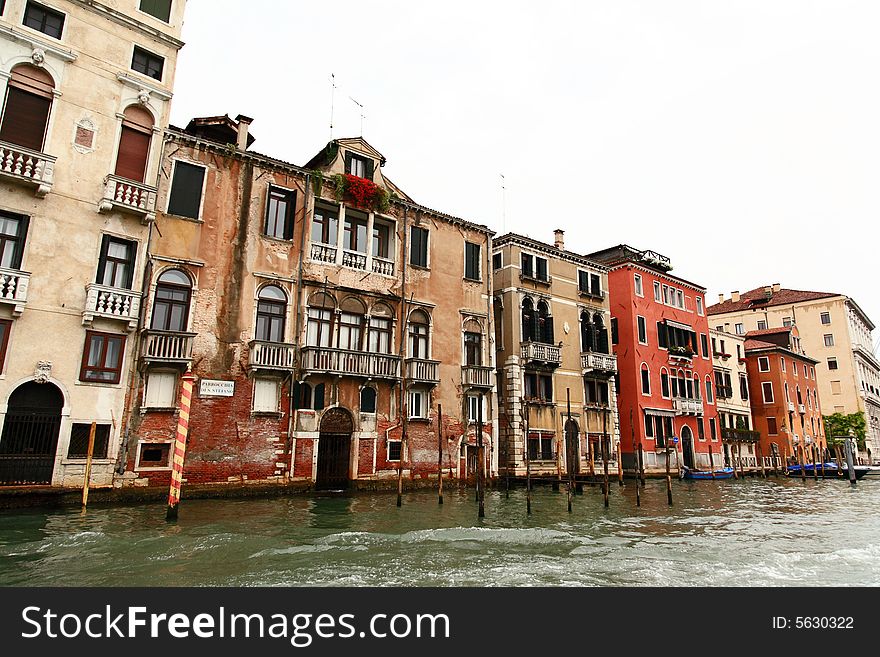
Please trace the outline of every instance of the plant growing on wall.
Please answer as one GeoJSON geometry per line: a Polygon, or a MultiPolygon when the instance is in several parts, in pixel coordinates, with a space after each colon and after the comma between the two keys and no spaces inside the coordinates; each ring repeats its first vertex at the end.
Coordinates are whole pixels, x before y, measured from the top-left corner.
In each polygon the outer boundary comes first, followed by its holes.
{"type": "Polygon", "coordinates": [[[387,191],[367,179],[347,174],[336,174],[334,178],[335,188],[335,194],[337,201],[350,200],[357,208],[370,209],[377,212],[387,212],[390,206],[390,196],[387,191]]]}
{"type": "Polygon", "coordinates": [[[867,434],[867,425],[865,417],[863,413],[844,414],[839,412],[824,417],[826,441],[830,445],[837,445],[842,444],[842,438],[848,436],[854,436],[858,443],[859,449],[865,449],[865,441],[867,434]]]}

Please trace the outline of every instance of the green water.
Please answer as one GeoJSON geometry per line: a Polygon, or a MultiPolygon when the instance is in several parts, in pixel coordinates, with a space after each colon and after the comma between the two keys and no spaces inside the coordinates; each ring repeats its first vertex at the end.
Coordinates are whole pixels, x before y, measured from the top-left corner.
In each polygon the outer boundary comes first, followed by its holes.
{"type": "Polygon", "coordinates": [[[163,505],[90,509],[84,517],[77,511],[0,512],[0,585],[76,585],[363,586],[461,585],[465,586],[610,585],[880,585],[880,481],[864,481],[852,490],[847,482],[772,479],[743,481],[674,483],[675,507],[667,507],[664,482],[649,482],[639,509],[631,481],[624,490],[613,484],[610,508],[605,510],[599,488],[574,497],[573,513],[568,514],[565,493],[542,488],[533,492],[533,515],[527,516],[524,489],[486,493],[486,518],[479,521],[472,491],[446,490],[445,504],[438,507],[436,494],[425,490],[405,495],[402,508],[396,508],[394,494],[329,495],[258,500],[182,501],[179,523],[166,524],[163,505]]]}

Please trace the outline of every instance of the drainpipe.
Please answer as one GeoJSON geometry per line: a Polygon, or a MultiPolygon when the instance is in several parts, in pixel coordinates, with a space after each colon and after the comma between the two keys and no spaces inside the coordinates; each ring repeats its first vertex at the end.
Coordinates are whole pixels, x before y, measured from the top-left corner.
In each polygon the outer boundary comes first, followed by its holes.
{"type": "Polygon", "coordinates": [[[489,395],[488,415],[492,423],[492,442],[490,446],[491,456],[490,477],[495,478],[498,473],[499,419],[496,411],[497,391],[498,387],[496,363],[495,335],[494,326],[494,309],[492,260],[493,240],[491,234],[487,234],[486,275],[487,303],[487,339],[489,350],[489,364],[492,369],[492,375],[495,382],[493,393],[489,395]]]}
{"type": "MultiPolygon", "coordinates": [[[[400,404],[402,431],[401,450],[400,459],[398,463],[398,483],[397,506],[402,506],[402,484],[404,452],[407,448],[408,414],[406,403],[406,381],[404,355],[405,355],[407,307],[406,298],[406,282],[408,247],[407,232],[408,210],[404,205],[403,238],[403,262],[401,268],[401,313],[399,349],[401,373],[400,396],[400,404]]],[[[386,451],[387,449],[387,432],[386,434],[386,451]]]]}

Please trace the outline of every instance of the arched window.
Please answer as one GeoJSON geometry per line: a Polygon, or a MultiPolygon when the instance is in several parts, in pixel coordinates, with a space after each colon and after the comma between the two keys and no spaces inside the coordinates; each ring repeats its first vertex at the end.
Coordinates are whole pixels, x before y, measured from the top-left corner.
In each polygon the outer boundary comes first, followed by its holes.
{"type": "Polygon", "coordinates": [[[4,141],[39,152],[43,151],[52,103],[54,98],[54,82],[49,74],[39,68],[28,65],[20,65],[13,69],[8,84],[2,119],[0,123],[0,141],[4,141]]]}
{"type": "Polygon", "coordinates": [[[665,368],[661,368],[660,374],[661,384],[661,393],[663,398],[670,398],[670,392],[671,394],[669,376],[668,372],[665,368]]]}
{"type": "Polygon", "coordinates": [[[151,325],[151,330],[174,332],[186,332],[188,324],[188,316],[191,300],[192,284],[189,276],[180,270],[172,269],[161,274],[158,280],[155,294],[151,325]]]}
{"type": "Polygon", "coordinates": [[[368,386],[361,389],[360,398],[360,413],[376,413],[376,389],[368,386]]]}
{"type": "Polygon", "coordinates": [[[609,336],[608,331],[604,324],[604,319],[602,313],[594,313],[593,322],[596,338],[596,349],[599,353],[606,354],[610,354],[609,343],[609,336]]]}
{"type": "Polygon", "coordinates": [[[800,387],[796,385],[796,391],[797,401],[799,405],[803,405],[803,400],[800,387]]]}
{"type": "Polygon", "coordinates": [[[482,365],[482,328],[476,321],[469,320],[465,323],[463,332],[464,340],[464,345],[465,365],[470,366],[478,367],[482,365]]]}
{"type": "Polygon", "coordinates": [[[648,366],[646,363],[642,363],[641,368],[641,386],[642,394],[646,395],[650,395],[651,393],[650,375],[648,366]]]}
{"type": "Polygon", "coordinates": [[[713,385],[710,377],[707,375],[705,380],[706,396],[706,402],[710,404],[714,403],[713,389],[713,385]]]}
{"type": "Polygon", "coordinates": [[[285,293],[280,287],[273,285],[267,285],[260,290],[258,297],[255,339],[259,341],[280,343],[284,341],[287,303],[287,297],[285,293]]]}
{"type": "Polygon", "coordinates": [[[421,310],[417,310],[411,313],[409,320],[408,334],[409,338],[409,357],[419,359],[429,359],[429,318],[425,312],[421,310]]]}
{"type": "Polygon", "coordinates": [[[529,297],[523,300],[522,309],[522,338],[523,342],[533,341],[537,341],[537,319],[534,310],[533,302],[529,297]]]}
{"type": "Polygon", "coordinates": [[[591,315],[586,311],[582,311],[580,317],[581,347],[583,353],[595,351],[595,338],[594,327],[591,319],[591,315]]]}
{"type": "Polygon", "coordinates": [[[338,319],[337,344],[339,349],[354,351],[360,351],[362,331],[365,318],[365,307],[359,300],[349,297],[342,302],[338,319]]]}
{"type": "Polygon", "coordinates": [[[144,109],[136,106],[130,106],[124,110],[123,119],[118,148],[115,175],[134,181],[144,182],[154,123],[152,115],[144,109]]]}
{"type": "Polygon", "coordinates": [[[391,309],[384,304],[378,304],[372,308],[368,328],[368,352],[387,354],[391,353],[392,335],[392,319],[393,315],[391,309]]]}
{"type": "Polygon", "coordinates": [[[329,347],[331,343],[333,311],[335,307],[335,300],[330,295],[323,293],[312,295],[309,301],[306,337],[307,346],[329,347]]]}
{"type": "Polygon", "coordinates": [[[548,304],[542,300],[537,304],[538,330],[538,341],[547,344],[554,344],[554,334],[553,319],[548,304]]]}

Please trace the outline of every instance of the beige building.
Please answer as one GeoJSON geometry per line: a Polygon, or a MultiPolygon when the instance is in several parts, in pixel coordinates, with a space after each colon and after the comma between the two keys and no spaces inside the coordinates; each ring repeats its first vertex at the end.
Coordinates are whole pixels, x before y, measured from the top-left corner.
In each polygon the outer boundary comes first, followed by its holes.
{"type": "Polygon", "coordinates": [[[603,438],[610,438],[609,466],[615,470],[619,442],[616,387],[617,359],[612,353],[607,268],[565,249],[563,231],[557,230],[553,246],[515,233],[494,240],[493,261],[495,288],[495,324],[499,374],[500,472],[522,477],[528,461],[532,475],[585,474],[602,462],[603,438]]]}
{"type": "Polygon", "coordinates": [[[875,326],[854,300],[843,294],[802,291],[783,288],[778,284],[752,290],[743,294],[734,291],[728,299],[721,295],[718,304],[709,308],[710,325],[724,331],[742,335],[748,332],[794,325],[798,328],[803,351],[820,362],[816,367],[820,402],[824,413],[864,413],[868,424],[867,445],[868,453],[861,455],[872,460],[880,459],[880,363],[873,352],[872,332],[875,326]]]}
{"type": "Polygon", "coordinates": [[[0,3],[0,88],[4,101],[0,127],[0,417],[0,485],[21,484],[81,485],[91,423],[97,423],[93,483],[109,485],[119,452],[125,398],[130,384],[141,302],[140,293],[150,231],[154,219],[161,127],[167,124],[185,0],[8,0],[0,3]]]}

